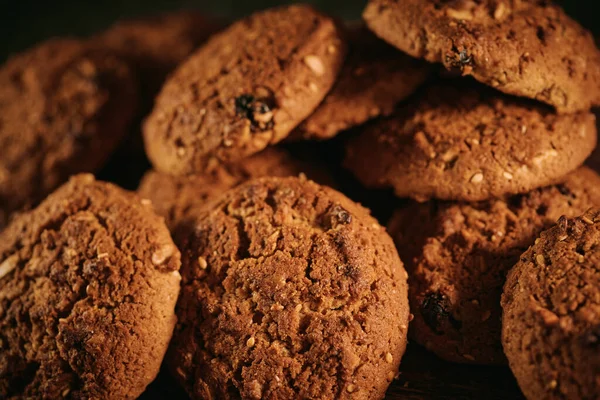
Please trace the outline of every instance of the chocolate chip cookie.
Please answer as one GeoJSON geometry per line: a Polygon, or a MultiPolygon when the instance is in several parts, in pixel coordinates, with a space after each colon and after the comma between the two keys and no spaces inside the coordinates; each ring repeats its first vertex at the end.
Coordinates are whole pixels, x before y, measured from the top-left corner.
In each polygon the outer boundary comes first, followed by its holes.
{"type": "Polygon", "coordinates": [[[591,34],[564,13],[563,9],[549,1],[527,0],[486,0],[482,1],[460,0],[370,0],[363,16],[368,26],[379,36],[400,49],[415,57],[443,64],[446,68],[459,71],[506,93],[532,98],[554,106],[560,112],[572,112],[589,110],[593,106],[600,106],[600,53],[591,34]]]}
{"type": "Polygon", "coordinates": [[[533,101],[507,96],[486,87],[461,80],[436,84],[428,88],[412,102],[398,110],[392,117],[367,126],[362,133],[348,143],[345,164],[367,187],[392,187],[398,197],[411,197],[420,201],[432,199],[475,201],[521,193],[554,183],[582,164],[595,147],[597,134],[594,114],[587,112],[557,115],[549,108],[533,101]]]}
{"type": "Polygon", "coordinates": [[[509,274],[502,297],[502,342],[511,368],[526,397],[530,399],[596,399],[600,390],[600,270],[600,212],[596,208],[577,218],[561,218],[556,226],[544,232],[532,247],[524,253],[509,274]]]}
{"type": "Polygon", "coordinates": [[[178,323],[166,361],[192,398],[255,399],[268,398],[381,399],[396,373],[405,348],[409,313],[405,271],[391,239],[368,211],[332,189],[298,178],[263,178],[250,181],[227,192],[197,219],[194,231],[179,238],[182,254],[182,293],[177,307],[178,323]]]}
{"type": "Polygon", "coordinates": [[[120,21],[101,34],[96,36],[98,43],[115,51],[135,68],[145,93],[151,101],[162,85],[167,75],[183,61],[211,35],[221,28],[219,23],[209,19],[197,12],[189,11],[180,11],[137,19],[120,21]]]}
{"type": "Polygon", "coordinates": [[[2,151],[0,158],[0,219],[0,228],[12,212],[28,204],[35,203],[68,179],[71,174],[83,171],[95,171],[100,168],[125,134],[129,123],[134,116],[137,98],[134,82],[127,64],[107,51],[95,49],[86,42],[68,39],[52,39],[8,60],[0,69],[0,147],[2,151]]]}
{"type": "Polygon", "coordinates": [[[18,216],[0,235],[0,397],[4,399],[57,398],[136,399],[156,376],[171,337],[176,320],[174,311],[181,278],[179,274],[180,256],[164,224],[141,199],[110,184],[95,181],[92,175],[78,175],[52,194],[33,211],[18,216]]]}
{"type": "Polygon", "coordinates": [[[139,185],[138,194],[142,197],[151,201],[157,214],[165,218],[168,227],[173,232],[189,221],[193,221],[195,216],[202,211],[210,200],[221,195],[227,190],[240,184],[252,178],[271,176],[278,177],[297,176],[303,173],[310,178],[323,183],[328,181],[328,174],[315,165],[302,162],[290,156],[286,151],[275,148],[268,148],[263,151],[236,164],[221,166],[204,175],[174,176],[154,171],[147,172],[139,185]]]}
{"type": "Polygon", "coordinates": [[[411,324],[411,337],[442,358],[454,362],[485,364],[498,364],[506,362],[500,342],[501,320],[500,298],[506,274],[541,231],[554,225],[561,216],[575,217],[593,207],[600,206],[600,176],[585,166],[566,176],[561,184],[540,189],[502,201],[496,200],[477,203],[450,203],[433,201],[425,204],[414,203],[397,211],[390,224],[389,229],[396,242],[410,277],[409,299],[414,318],[411,324]]]}
{"type": "Polygon", "coordinates": [[[147,153],[155,168],[159,171],[176,175],[206,172],[219,164],[236,162],[282,140],[318,106],[332,86],[341,68],[346,50],[340,31],[332,19],[305,5],[295,5],[265,10],[237,22],[221,33],[214,36],[175,71],[168,80],[157,98],[155,108],[145,123],[144,134],[147,153]]]}
{"type": "Polygon", "coordinates": [[[349,54],[335,86],[315,112],[304,121],[292,134],[294,138],[317,139],[322,140],[329,139],[340,132],[361,124],[373,118],[383,115],[389,115],[398,103],[413,93],[428,77],[431,69],[427,64],[414,59],[397,50],[375,36],[363,26],[352,27],[349,33],[349,54]]]}

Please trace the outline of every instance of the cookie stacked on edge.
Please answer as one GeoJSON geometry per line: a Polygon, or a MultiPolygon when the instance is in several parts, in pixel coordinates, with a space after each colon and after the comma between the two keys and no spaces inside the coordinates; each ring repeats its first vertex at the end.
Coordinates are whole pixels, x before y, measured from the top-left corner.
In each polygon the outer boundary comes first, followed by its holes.
{"type": "MultiPolygon", "coordinates": [[[[599,176],[591,170],[581,166],[596,146],[596,121],[589,108],[600,105],[600,54],[591,35],[551,2],[525,1],[411,1],[371,0],[363,14],[368,27],[382,39],[414,57],[441,64],[462,78],[444,79],[431,84],[388,118],[370,124],[348,143],[345,164],[366,187],[391,187],[399,197],[410,197],[418,201],[397,210],[389,226],[409,272],[410,306],[415,318],[411,324],[410,337],[444,359],[462,363],[499,364],[506,362],[501,340],[502,313],[500,299],[506,275],[542,231],[554,225],[561,216],[575,217],[600,204],[599,176]]],[[[507,346],[506,354],[523,388],[538,376],[518,374],[516,346],[507,346]]],[[[525,390],[527,396],[556,398],[573,391],[573,387],[562,392],[559,382],[544,393],[525,390]]],[[[580,387],[582,393],[591,393],[589,387],[580,387]]]]}

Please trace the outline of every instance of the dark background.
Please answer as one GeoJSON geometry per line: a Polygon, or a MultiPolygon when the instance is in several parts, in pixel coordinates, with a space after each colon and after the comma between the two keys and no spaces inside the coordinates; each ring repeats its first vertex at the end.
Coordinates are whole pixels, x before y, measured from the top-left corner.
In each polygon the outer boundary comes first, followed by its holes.
{"type": "MultiPolygon", "coordinates": [[[[167,10],[188,9],[196,9],[204,11],[209,14],[228,19],[238,18],[258,9],[294,2],[278,0],[63,0],[59,1],[45,0],[0,0],[0,62],[11,54],[24,49],[50,36],[75,35],[88,35],[101,30],[120,18],[125,18],[154,13],[167,10]]],[[[567,11],[589,29],[594,31],[597,38],[600,34],[600,3],[596,0],[564,0],[560,2],[567,11]]],[[[303,2],[314,4],[322,10],[346,19],[358,19],[367,0],[308,0],[303,2]]]]}

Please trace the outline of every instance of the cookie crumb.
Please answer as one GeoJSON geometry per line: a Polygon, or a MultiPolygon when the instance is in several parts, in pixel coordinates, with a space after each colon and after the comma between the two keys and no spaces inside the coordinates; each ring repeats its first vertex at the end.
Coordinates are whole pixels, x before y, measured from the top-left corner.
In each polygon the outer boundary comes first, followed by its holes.
{"type": "Polygon", "coordinates": [[[331,44],[330,44],[327,49],[327,52],[330,54],[335,54],[337,51],[337,47],[335,45],[331,44]]]}
{"type": "Polygon", "coordinates": [[[542,254],[538,254],[536,257],[536,263],[540,266],[544,266],[545,264],[545,258],[542,254]]]}
{"type": "Polygon", "coordinates": [[[482,315],[481,320],[483,322],[487,321],[490,317],[491,315],[491,311],[487,310],[489,311],[485,311],[482,315]]]}
{"type": "Polygon", "coordinates": [[[559,383],[555,380],[553,380],[548,384],[548,388],[552,390],[557,388],[558,384],[559,383]]]}
{"type": "Polygon", "coordinates": [[[387,375],[387,380],[391,382],[392,381],[394,380],[395,376],[395,375],[393,371],[389,371],[387,375]]]}
{"type": "Polygon", "coordinates": [[[324,75],[325,71],[324,66],[321,60],[318,56],[314,55],[309,55],[304,57],[304,61],[307,66],[318,76],[320,76],[324,75]]]}
{"type": "Polygon", "coordinates": [[[199,258],[198,256],[198,264],[200,268],[204,270],[207,269],[208,265],[206,259],[204,257],[200,256],[199,258]]]}
{"type": "Polygon", "coordinates": [[[352,384],[349,384],[346,388],[346,389],[348,393],[352,393],[356,390],[356,386],[352,384]]]}
{"type": "Polygon", "coordinates": [[[463,354],[463,357],[468,360],[473,361],[475,361],[475,359],[472,355],[468,354],[463,354]]]}
{"type": "Polygon", "coordinates": [[[505,3],[499,3],[496,8],[494,12],[494,18],[497,20],[501,19],[505,14],[506,8],[504,4],[505,3]]]}
{"type": "Polygon", "coordinates": [[[255,338],[252,336],[247,340],[246,345],[249,347],[253,347],[255,344],[255,338]]]}

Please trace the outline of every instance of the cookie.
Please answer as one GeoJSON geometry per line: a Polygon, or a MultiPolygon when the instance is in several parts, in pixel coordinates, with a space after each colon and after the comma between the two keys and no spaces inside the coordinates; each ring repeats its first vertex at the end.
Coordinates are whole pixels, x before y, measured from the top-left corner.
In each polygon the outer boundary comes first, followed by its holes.
{"type": "Polygon", "coordinates": [[[0,68],[0,146],[2,153],[0,160],[0,207],[5,223],[10,213],[24,206],[38,201],[77,172],[94,171],[100,168],[125,134],[134,115],[137,97],[132,76],[127,65],[109,52],[92,48],[88,43],[69,39],[53,39],[10,59],[0,68]]]}
{"type": "Polygon", "coordinates": [[[190,55],[214,33],[220,29],[220,24],[208,19],[200,13],[192,11],[180,11],[137,19],[120,21],[95,38],[102,45],[116,52],[131,64],[139,76],[140,81],[142,87],[151,100],[161,87],[167,75],[190,55]]]}
{"type": "Polygon", "coordinates": [[[378,116],[391,114],[397,104],[415,91],[428,78],[431,67],[400,52],[376,37],[362,26],[352,28],[349,34],[349,53],[336,84],[316,111],[303,122],[292,134],[293,138],[326,140],[331,138],[340,132],[359,125],[378,116]]]}
{"type": "Polygon", "coordinates": [[[218,165],[236,162],[282,140],[303,120],[314,111],[333,85],[343,63],[345,48],[340,31],[333,20],[304,5],[295,5],[271,9],[254,14],[236,23],[221,33],[214,36],[171,75],[157,98],[155,108],[144,125],[144,137],[148,155],[156,170],[174,175],[204,173],[218,165]]]}
{"type": "Polygon", "coordinates": [[[441,83],[428,88],[419,97],[386,120],[379,121],[365,128],[361,134],[348,143],[345,164],[367,187],[392,187],[398,197],[410,197],[422,201],[432,198],[447,200],[477,201],[514,194],[522,193],[557,182],[561,178],[581,165],[596,145],[596,128],[594,115],[588,112],[560,115],[553,113],[549,108],[527,100],[507,96],[482,86],[453,81],[441,83]]]}
{"type": "Polygon", "coordinates": [[[391,239],[368,211],[332,189],[298,178],[263,178],[250,181],[227,192],[197,219],[195,230],[179,239],[182,251],[182,293],[177,307],[178,323],[166,361],[192,398],[252,399],[269,398],[292,399],[381,399],[396,373],[405,348],[409,312],[405,271],[391,239]]]}
{"type": "Polygon", "coordinates": [[[440,357],[453,362],[484,364],[500,364],[506,362],[501,345],[501,317],[500,298],[507,273],[542,231],[554,225],[561,216],[575,217],[593,207],[600,206],[600,176],[584,166],[564,177],[564,182],[510,198],[506,201],[494,200],[476,203],[451,203],[435,201],[423,204],[414,203],[397,211],[389,225],[390,234],[394,237],[409,274],[409,299],[414,319],[411,323],[410,336],[440,357]]]}
{"type": "Polygon", "coordinates": [[[283,150],[275,148],[269,148],[239,163],[220,167],[204,175],[174,176],[154,171],[148,171],[143,178],[138,189],[138,194],[142,197],[151,201],[157,214],[165,218],[166,224],[172,232],[176,232],[178,227],[192,221],[197,214],[202,211],[210,200],[221,195],[227,190],[236,186],[252,178],[271,176],[278,177],[296,176],[305,173],[312,179],[322,182],[330,181],[327,173],[315,166],[295,159],[283,150]]]}
{"type": "Polygon", "coordinates": [[[564,13],[563,9],[549,1],[525,0],[487,0],[481,1],[459,0],[444,1],[432,0],[371,0],[362,15],[367,24],[377,35],[410,55],[432,62],[442,63],[446,68],[459,71],[464,75],[470,75],[479,81],[506,93],[535,99],[554,106],[561,114],[588,110],[593,106],[600,106],[600,53],[591,34],[564,13]]]}
{"type": "Polygon", "coordinates": [[[600,212],[596,208],[577,218],[561,218],[556,226],[544,232],[534,245],[525,252],[508,276],[502,297],[502,342],[511,368],[526,397],[530,399],[596,399],[600,390],[600,330],[600,269],[600,212]]]}
{"type": "Polygon", "coordinates": [[[93,175],[78,175],[52,194],[33,211],[18,216],[0,235],[0,397],[4,399],[47,398],[136,399],[156,376],[176,322],[175,307],[181,278],[179,274],[180,255],[163,223],[141,199],[112,185],[94,180],[93,175]]]}

